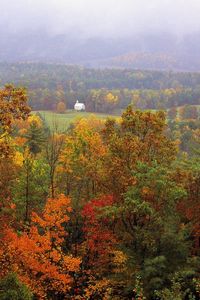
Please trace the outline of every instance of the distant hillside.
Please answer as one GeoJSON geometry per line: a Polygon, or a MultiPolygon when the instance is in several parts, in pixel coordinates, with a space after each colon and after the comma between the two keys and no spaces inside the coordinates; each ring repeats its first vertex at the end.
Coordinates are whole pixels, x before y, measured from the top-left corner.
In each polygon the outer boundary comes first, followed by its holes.
{"type": "Polygon", "coordinates": [[[38,62],[72,64],[80,64],[87,67],[94,67],[98,68],[105,67],[113,67],[155,70],[194,71],[200,71],[200,33],[193,34],[184,36],[180,38],[168,33],[147,35],[134,35],[127,38],[114,39],[102,38],[86,38],[68,33],[64,35],[50,35],[45,32],[29,32],[25,34],[7,34],[5,30],[0,30],[0,38],[1,42],[0,53],[0,62],[38,62]]]}
{"type": "Polygon", "coordinates": [[[96,66],[98,65],[100,66],[116,68],[138,69],[155,70],[165,70],[188,71],[195,71],[193,70],[200,71],[200,60],[195,60],[194,56],[188,56],[184,55],[183,57],[174,54],[160,53],[137,52],[133,52],[118,56],[105,60],[99,61],[96,66]]]}
{"type": "Polygon", "coordinates": [[[96,67],[99,66],[115,68],[137,69],[160,70],[172,70],[177,69],[177,59],[173,55],[162,53],[158,53],[138,52],[132,52],[117,56],[107,59],[96,62],[96,67]]]}

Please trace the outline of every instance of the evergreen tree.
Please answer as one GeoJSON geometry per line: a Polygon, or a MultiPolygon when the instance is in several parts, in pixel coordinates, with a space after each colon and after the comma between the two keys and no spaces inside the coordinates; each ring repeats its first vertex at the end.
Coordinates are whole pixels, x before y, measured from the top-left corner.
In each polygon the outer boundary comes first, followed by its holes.
{"type": "Polygon", "coordinates": [[[32,296],[32,295],[28,288],[24,284],[19,281],[16,274],[12,273],[10,274],[9,274],[4,278],[0,280],[0,299],[3,300],[29,300],[33,299],[32,296]]]}

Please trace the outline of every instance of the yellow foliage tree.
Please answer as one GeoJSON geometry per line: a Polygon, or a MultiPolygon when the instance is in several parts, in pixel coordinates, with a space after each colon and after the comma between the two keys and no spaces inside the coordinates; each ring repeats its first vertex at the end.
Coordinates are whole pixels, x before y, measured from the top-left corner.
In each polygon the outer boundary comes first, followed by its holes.
{"type": "Polygon", "coordinates": [[[115,96],[110,92],[106,95],[105,99],[107,103],[112,104],[116,104],[117,103],[119,99],[118,100],[118,96],[115,96]]]}

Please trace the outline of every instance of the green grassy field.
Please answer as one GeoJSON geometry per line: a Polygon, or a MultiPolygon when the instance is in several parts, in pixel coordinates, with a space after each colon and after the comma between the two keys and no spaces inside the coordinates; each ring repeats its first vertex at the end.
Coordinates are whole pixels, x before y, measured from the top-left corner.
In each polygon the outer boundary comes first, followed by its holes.
{"type": "Polygon", "coordinates": [[[52,128],[54,125],[55,124],[57,125],[59,130],[63,131],[67,129],[71,123],[78,119],[83,118],[88,118],[92,116],[94,116],[97,118],[105,120],[106,119],[109,117],[111,117],[116,118],[120,116],[114,115],[105,114],[95,113],[81,112],[77,112],[70,110],[63,114],[60,114],[49,111],[36,111],[32,112],[35,113],[39,112],[45,120],[49,127],[52,128]]]}
{"type": "MultiPolygon", "coordinates": [[[[120,114],[113,115],[109,114],[94,113],[84,112],[77,112],[73,110],[68,110],[67,112],[63,114],[59,114],[54,112],[48,111],[33,111],[33,113],[37,113],[38,112],[42,115],[46,122],[49,127],[52,128],[54,127],[54,124],[57,124],[59,131],[65,131],[69,126],[72,123],[76,120],[82,118],[88,118],[92,116],[94,116],[97,118],[105,120],[109,117],[118,118],[120,117],[120,114]]],[[[195,105],[197,108],[200,113],[200,105],[195,105]]],[[[181,108],[182,107],[177,107],[178,111],[178,115],[179,117],[179,112],[181,108]]],[[[152,112],[157,110],[151,110],[152,112]]]]}

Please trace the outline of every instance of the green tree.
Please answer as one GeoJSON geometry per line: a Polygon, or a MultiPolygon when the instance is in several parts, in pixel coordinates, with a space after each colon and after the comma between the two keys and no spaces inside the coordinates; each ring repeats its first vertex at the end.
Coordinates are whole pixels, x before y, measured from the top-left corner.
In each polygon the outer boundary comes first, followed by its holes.
{"type": "Polygon", "coordinates": [[[32,122],[29,127],[26,134],[24,136],[27,140],[26,144],[27,144],[31,153],[35,155],[42,151],[42,147],[42,145],[43,147],[46,140],[45,134],[43,128],[44,127],[39,127],[36,122],[32,122]]]}
{"type": "Polygon", "coordinates": [[[33,210],[40,211],[43,207],[45,203],[46,198],[48,194],[49,184],[49,177],[48,179],[49,168],[47,164],[43,158],[39,158],[35,159],[28,149],[25,149],[23,156],[23,163],[18,173],[17,184],[13,186],[12,191],[13,196],[13,200],[16,205],[17,213],[17,217],[25,221],[29,221],[30,219],[31,213],[33,210]]]}
{"type": "Polygon", "coordinates": [[[57,170],[59,163],[60,158],[64,144],[65,140],[65,135],[63,134],[58,133],[57,128],[56,128],[49,134],[45,147],[45,157],[49,170],[48,177],[49,175],[50,194],[52,198],[55,198],[56,194],[57,184],[57,180],[56,176],[57,170]]]}
{"type": "Polygon", "coordinates": [[[13,273],[10,273],[4,278],[0,280],[0,299],[3,300],[29,300],[33,299],[33,297],[31,293],[24,283],[23,285],[17,277],[17,275],[13,273]]]}

